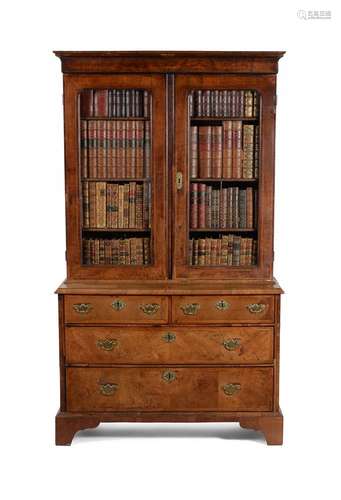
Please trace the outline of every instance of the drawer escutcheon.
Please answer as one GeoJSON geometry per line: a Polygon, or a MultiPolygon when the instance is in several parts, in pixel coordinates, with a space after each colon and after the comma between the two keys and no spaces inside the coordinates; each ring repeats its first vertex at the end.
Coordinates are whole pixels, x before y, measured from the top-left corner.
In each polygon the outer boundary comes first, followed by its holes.
{"type": "Polygon", "coordinates": [[[235,393],[241,389],[241,385],[238,383],[227,383],[229,384],[225,384],[222,388],[226,396],[233,396],[235,393]]]}
{"type": "Polygon", "coordinates": [[[175,380],[176,378],[176,374],[172,371],[164,371],[162,375],[162,379],[167,382],[171,382],[175,380]]]}
{"type": "Polygon", "coordinates": [[[162,337],[163,340],[168,343],[174,342],[176,339],[176,334],[175,334],[171,332],[166,332],[162,337]]]}
{"type": "Polygon", "coordinates": [[[221,311],[227,310],[230,306],[230,304],[226,301],[222,299],[223,300],[219,300],[216,304],[216,308],[221,311]]]}
{"type": "Polygon", "coordinates": [[[73,305],[73,309],[77,312],[81,314],[86,314],[94,307],[89,303],[78,303],[80,304],[75,304],[73,305]]]}
{"type": "Polygon", "coordinates": [[[125,309],[126,305],[125,302],[119,299],[117,299],[113,301],[111,305],[112,305],[112,308],[116,311],[121,311],[124,307],[125,309]]]}

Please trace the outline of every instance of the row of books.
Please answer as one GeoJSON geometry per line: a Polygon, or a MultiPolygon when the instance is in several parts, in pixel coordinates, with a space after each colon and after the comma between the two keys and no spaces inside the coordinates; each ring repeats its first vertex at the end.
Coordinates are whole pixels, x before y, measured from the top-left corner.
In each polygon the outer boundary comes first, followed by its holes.
{"type": "Polygon", "coordinates": [[[82,91],[80,98],[80,112],[82,118],[101,117],[129,117],[137,117],[145,118],[149,117],[150,111],[150,94],[147,90],[135,89],[87,89],[82,91]]]}
{"type": "Polygon", "coordinates": [[[249,90],[195,90],[189,96],[189,113],[191,117],[230,117],[255,118],[258,116],[259,98],[257,91],[249,90]]]}
{"type": "Polygon", "coordinates": [[[224,122],[222,126],[190,126],[190,173],[192,178],[257,178],[259,171],[259,125],[244,124],[241,120],[224,122]]]}
{"type": "Polygon", "coordinates": [[[189,239],[189,257],[191,265],[202,266],[224,265],[229,266],[248,266],[256,264],[257,256],[257,240],[250,238],[245,238],[235,235],[230,234],[217,239],[209,238],[189,239]]]}
{"type": "Polygon", "coordinates": [[[150,132],[150,122],[133,121],[85,120],[81,120],[81,158],[82,174],[83,178],[91,177],[104,178],[108,177],[113,178],[123,178],[148,177],[150,174],[151,147],[150,132]]]}
{"type": "Polygon", "coordinates": [[[151,204],[151,187],[149,182],[143,183],[139,183],[133,182],[120,184],[101,182],[90,182],[86,181],[82,183],[83,193],[83,228],[147,228],[150,226],[151,204]]]}
{"type": "Polygon", "coordinates": [[[203,228],[228,228],[253,229],[256,221],[257,191],[250,187],[244,189],[237,187],[217,188],[201,183],[192,183],[190,194],[190,226],[192,229],[203,228]]]}
{"type": "Polygon", "coordinates": [[[105,239],[91,238],[83,239],[83,264],[88,265],[148,265],[151,263],[150,242],[150,238],[132,237],[128,238],[105,239]]]}

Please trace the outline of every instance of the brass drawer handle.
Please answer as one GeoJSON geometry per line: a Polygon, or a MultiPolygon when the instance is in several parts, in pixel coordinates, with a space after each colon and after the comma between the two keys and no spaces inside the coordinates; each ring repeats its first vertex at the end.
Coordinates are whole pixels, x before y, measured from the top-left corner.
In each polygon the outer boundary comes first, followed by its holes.
{"type": "Polygon", "coordinates": [[[100,384],[100,391],[102,395],[109,396],[115,393],[118,388],[118,384],[112,383],[102,383],[104,384],[100,384]]]}
{"type": "Polygon", "coordinates": [[[125,302],[119,299],[117,299],[113,301],[111,305],[112,305],[112,308],[116,311],[121,311],[124,307],[125,309],[126,305],[125,302]]]}
{"type": "Polygon", "coordinates": [[[117,347],[119,343],[117,339],[99,339],[96,344],[98,348],[106,351],[110,351],[114,349],[114,347],[117,347]]]}
{"type": "Polygon", "coordinates": [[[238,338],[231,338],[223,341],[223,346],[224,346],[226,350],[231,351],[235,350],[236,348],[240,346],[240,339],[238,338]]]}
{"type": "Polygon", "coordinates": [[[266,304],[256,303],[254,304],[249,304],[247,305],[247,309],[248,309],[250,313],[260,313],[264,311],[266,306],[264,305],[266,304]]]}
{"type": "Polygon", "coordinates": [[[225,395],[229,396],[233,396],[235,393],[241,389],[241,385],[238,383],[228,383],[230,384],[226,384],[222,387],[225,394],[225,395]]]}
{"type": "Polygon", "coordinates": [[[81,303],[79,304],[75,304],[73,305],[73,309],[78,313],[82,314],[86,314],[94,307],[89,303],[81,303]]]}
{"type": "Polygon", "coordinates": [[[162,375],[162,379],[167,382],[171,382],[175,380],[176,378],[176,374],[174,372],[170,371],[165,371],[162,375]]]}
{"type": "Polygon", "coordinates": [[[181,306],[180,307],[185,315],[195,315],[198,311],[200,308],[200,304],[196,303],[193,303],[189,304],[185,304],[181,306]]]}
{"type": "Polygon", "coordinates": [[[176,339],[176,334],[175,334],[171,332],[168,332],[162,336],[162,338],[166,343],[170,343],[175,341],[176,339]]]}
{"type": "Polygon", "coordinates": [[[146,314],[148,315],[152,315],[156,313],[160,308],[160,304],[155,303],[151,303],[149,304],[142,304],[139,306],[142,311],[146,314]]]}
{"type": "Polygon", "coordinates": [[[227,310],[230,306],[230,304],[224,300],[221,300],[216,303],[216,308],[221,311],[227,310]]]}

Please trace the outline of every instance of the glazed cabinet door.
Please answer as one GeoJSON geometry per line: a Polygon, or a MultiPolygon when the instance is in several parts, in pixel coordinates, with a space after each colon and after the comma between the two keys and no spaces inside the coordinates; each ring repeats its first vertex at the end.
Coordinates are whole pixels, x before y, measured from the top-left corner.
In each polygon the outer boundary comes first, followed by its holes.
{"type": "Polygon", "coordinates": [[[274,160],[275,90],[275,76],[176,75],[175,82],[175,161],[173,172],[174,200],[174,246],[173,275],[177,278],[225,279],[232,278],[271,278],[273,257],[273,202],[274,160]]]}
{"type": "Polygon", "coordinates": [[[123,279],[163,279],[166,275],[166,244],[167,240],[165,150],[165,78],[161,75],[96,75],[86,76],[64,75],[66,190],[67,248],[68,278],[123,279]]]}

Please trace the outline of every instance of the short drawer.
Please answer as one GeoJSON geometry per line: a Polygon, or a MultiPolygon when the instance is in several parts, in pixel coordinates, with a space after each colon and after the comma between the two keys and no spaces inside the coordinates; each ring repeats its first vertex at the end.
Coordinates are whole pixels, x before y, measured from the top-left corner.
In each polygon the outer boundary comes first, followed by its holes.
{"type": "Polygon", "coordinates": [[[111,296],[91,295],[87,296],[83,295],[77,296],[75,295],[65,296],[65,323],[96,323],[100,324],[131,323],[166,323],[168,320],[168,297],[152,296],[111,296]]]}
{"type": "Polygon", "coordinates": [[[75,367],[67,369],[67,410],[71,412],[86,411],[152,410],[187,411],[196,410],[205,411],[271,411],[273,406],[273,369],[269,367],[223,368],[185,368],[168,366],[161,368],[154,367],[114,368],[79,368],[75,367]]]}
{"type": "Polygon", "coordinates": [[[268,363],[273,361],[273,327],[190,327],[97,327],[85,326],[83,327],[67,327],[65,333],[66,361],[70,364],[94,364],[99,363],[114,364],[118,363],[127,364],[168,364],[172,363],[187,364],[196,363],[200,364],[253,363],[268,363]]]}
{"type": "Polygon", "coordinates": [[[273,323],[274,319],[274,300],[273,296],[246,296],[177,296],[172,298],[172,317],[174,323],[235,323],[273,323]]]}

